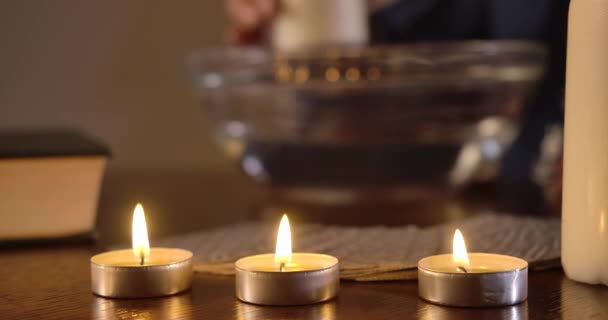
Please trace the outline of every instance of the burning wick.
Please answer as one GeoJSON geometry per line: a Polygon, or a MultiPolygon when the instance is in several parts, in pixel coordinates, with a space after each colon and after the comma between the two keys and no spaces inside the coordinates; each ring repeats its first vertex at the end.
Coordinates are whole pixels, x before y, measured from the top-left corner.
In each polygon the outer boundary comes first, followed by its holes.
{"type": "Polygon", "coordinates": [[[292,259],[291,234],[289,223],[287,216],[284,214],[281,220],[277,237],[277,241],[275,255],[275,263],[278,263],[280,272],[284,272],[286,268],[287,263],[290,263],[292,259]]]}
{"type": "Polygon", "coordinates": [[[139,262],[142,267],[145,262],[146,258],[149,258],[150,249],[145,218],[143,207],[138,203],[135,208],[133,216],[132,229],[132,247],[135,260],[139,262]]]}
{"type": "Polygon", "coordinates": [[[457,270],[464,273],[468,273],[470,269],[470,262],[469,260],[465,242],[463,237],[460,231],[457,228],[454,234],[453,245],[453,261],[455,266],[457,270]]]}
{"type": "Polygon", "coordinates": [[[461,266],[457,266],[457,269],[462,272],[464,273],[468,273],[467,269],[461,266]]]}

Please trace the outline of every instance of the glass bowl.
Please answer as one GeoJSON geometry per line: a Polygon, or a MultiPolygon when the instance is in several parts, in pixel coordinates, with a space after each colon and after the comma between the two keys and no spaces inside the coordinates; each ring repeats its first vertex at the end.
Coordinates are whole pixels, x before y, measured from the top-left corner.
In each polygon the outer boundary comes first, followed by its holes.
{"type": "Polygon", "coordinates": [[[205,49],[191,54],[187,60],[193,83],[217,140],[227,156],[238,164],[245,174],[274,192],[293,200],[322,204],[347,204],[359,201],[399,199],[462,187],[479,176],[491,175],[517,133],[519,118],[525,99],[543,73],[544,49],[537,44],[519,41],[468,41],[359,48],[329,48],[286,54],[259,47],[232,47],[205,49]]]}

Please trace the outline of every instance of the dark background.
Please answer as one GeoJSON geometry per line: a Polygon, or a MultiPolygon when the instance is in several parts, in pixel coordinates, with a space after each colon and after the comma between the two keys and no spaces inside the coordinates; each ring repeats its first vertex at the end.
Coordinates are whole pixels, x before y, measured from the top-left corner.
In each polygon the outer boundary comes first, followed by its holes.
{"type": "Polygon", "coordinates": [[[106,172],[99,212],[99,226],[104,234],[114,234],[113,239],[129,240],[130,217],[136,201],[141,201],[145,206],[152,240],[173,232],[231,222],[245,214],[251,203],[246,195],[240,202],[226,201],[233,192],[249,193],[252,189],[250,184],[214,145],[200,109],[189,83],[184,65],[184,56],[193,49],[222,43],[226,20],[222,1],[196,0],[173,1],[123,0],[85,1],[75,0],[34,1],[0,1],[0,129],[24,129],[58,127],[78,128],[103,141],[112,149],[113,155],[106,172]],[[166,223],[189,216],[191,223],[166,223]]]}

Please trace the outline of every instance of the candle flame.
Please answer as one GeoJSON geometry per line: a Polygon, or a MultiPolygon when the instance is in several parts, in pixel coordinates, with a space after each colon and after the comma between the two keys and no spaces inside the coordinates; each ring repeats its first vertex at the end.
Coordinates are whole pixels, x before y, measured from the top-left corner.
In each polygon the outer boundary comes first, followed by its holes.
{"type": "Polygon", "coordinates": [[[461,233],[460,230],[457,229],[454,234],[453,243],[453,261],[456,267],[460,267],[466,270],[470,270],[470,264],[466,247],[465,242],[461,233]]]}
{"type": "Polygon", "coordinates": [[[143,265],[148,258],[150,253],[149,243],[147,229],[144,212],[142,205],[138,203],[135,208],[133,216],[132,229],[132,247],[135,258],[139,263],[143,265]]]}
{"type": "Polygon", "coordinates": [[[284,264],[290,263],[292,258],[291,235],[289,221],[285,213],[282,217],[279,227],[277,238],[276,248],[275,255],[275,263],[279,265],[284,264]]]}

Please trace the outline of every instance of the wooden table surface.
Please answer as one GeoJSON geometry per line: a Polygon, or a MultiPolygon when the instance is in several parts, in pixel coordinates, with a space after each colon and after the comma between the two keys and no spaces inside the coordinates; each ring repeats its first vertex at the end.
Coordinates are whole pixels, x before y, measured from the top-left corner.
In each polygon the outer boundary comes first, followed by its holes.
{"type": "MultiPolygon", "coordinates": [[[[608,288],[601,286],[593,286],[576,283],[566,278],[561,270],[540,271],[531,273],[529,279],[529,299],[525,303],[511,307],[479,309],[439,307],[421,300],[417,295],[417,283],[413,281],[397,281],[373,283],[342,282],[339,297],[332,301],[316,305],[293,307],[262,307],[239,302],[234,296],[234,277],[196,274],[190,291],[175,296],[162,298],[122,300],[97,297],[90,292],[89,258],[98,250],[92,245],[80,244],[55,246],[5,247],[0,250],[0,319],[243,319],[509,319],[608,319],[608,288]]],[[[108,207],[121,206],[120,199],[128,197],[122,193],[119,198],[104,190],[100,215],[110,220],[120,220],[106,211],[108,207]]],[[[108,179],[103,189],[129,191],[118,187],[121,179],[108,179]]],[[[176,187],[192,187],[189,182],[177,183],[176,187]]],[[[113,234],[102,227],[101,233],[113,234]]],[[[102,221],[100,225],[108,224],[102,221]]]]}

